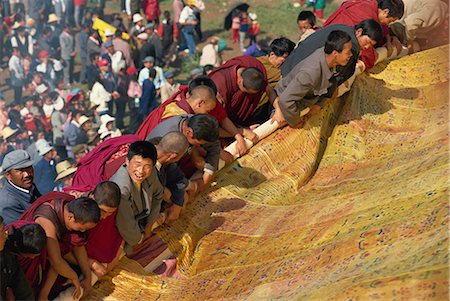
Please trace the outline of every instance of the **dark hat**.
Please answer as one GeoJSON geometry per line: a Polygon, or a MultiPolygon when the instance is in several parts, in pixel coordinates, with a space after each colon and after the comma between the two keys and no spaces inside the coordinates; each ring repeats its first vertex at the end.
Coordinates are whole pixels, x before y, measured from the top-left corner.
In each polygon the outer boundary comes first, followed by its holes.
{"type": "Polygon", "coordinates": [[[174,73],[170,71],[168,71],[164,73],[164,77],[167,78],[173,78],[174,77],[174,73]]]}
{"type": "Polygon", "coordinates": [[[3,173],[9,171],[13,169],[19,169],[28,167],[33,166],[34,162],[28,152],[24,150],[16,150],[9,153],[5,156],[1,166],[2,172],[3,173]]]}
{"type": "Polygon", "coordinates": [[[153,56],[148,56],[144,58],[143,63],[149,62],[153,62],[153,64],[155,60],[153,56]]]}
{"type": "Polygon", "coordinates": [[[103,45],[105,48],[109,48],[109,47],[113,46],[113,44],[111,40],[106,41],[103,45]]]}

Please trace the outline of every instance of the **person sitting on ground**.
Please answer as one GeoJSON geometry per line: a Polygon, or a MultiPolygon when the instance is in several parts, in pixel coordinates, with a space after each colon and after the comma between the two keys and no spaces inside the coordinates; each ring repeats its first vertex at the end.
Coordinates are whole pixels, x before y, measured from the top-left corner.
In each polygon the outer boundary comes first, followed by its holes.
{"type": "Polygon", "coordinates": [[[38,287],[30,287],[33,280],[40,277],[39,275],[25,274],[22,268],[22,264],[34,257],[39,255],[44,251],[46,244],[46,237],[44,229],[39,225],[35,223],[30,223],[17,221],[9,225],[6,232],[3,223],[3,219],[0,215],[0,265],[2,268],[0,272],[0,295],[2,300],[34,300],[37,295],[38,287]]]}
{"type": "Polygon", "coordinates": [[[163,190],[154,167],[157,160],[157,154],[155,146],[147,141],[136,141],[129,146],[126,163],[112,176],[110,180],[119,186],[121,193],[121,199],[116,219],[116,223],[118,230],[125,242],[125,253],[130,254],[135,246],[151,235],[152,231],[152,226],[158,217],[163,199],[163,190]]]}
{"type": "Polygon", "coordinates": [[[156,137],[161,137],[170,132],[181,132],[185,136],[189,143],[193,147],[191,151],[189,160],[194,166],[197,171],[188,170],[184,170],[185,176],[191,178],[201,191],[213,178],[214,174],[218,168],[219,159],[221,148],[219,139],[219,126],[217,120],[212,116],[205,114],[197,114],[193,115],[178,115],[164,121],[154,128],[145,140],[150,140],[156,137]],[[204,155],[200,154],[204,151],[204,155]]]}
{"type": "Polygon", "coordinates": [[[9,153],[4,157],[1,168],[5,176],[6,180],[2,189],[0,192],[0,213],[3,217],[6,225],[18,220],[20,216],[41,194],[34,183],[34,170],[33,166],[34,162],[26,151],[22,150],[16,150],[9,153]]]}
{"type": "MultiPolygon", "coordinates": [[[[75,288],[73,296],[76,298],[89,293],[92,288],[91,283],[91,272],[85,247],[86,239],[85,231],[93,228],[98,222],[100,218],[100,210],[96,202],[89,198],[83,197],[75,199],[70,195],[58,192],[51,192],[36,200],[34,204],[27,209],[20,219],[26,221],[33,221],[41,225],[45,231],[47,238],[47,254],[50,265],[47,271],[39,293],[39,300],[47,300],[50,292],[59,274],[71,281],[75,288]],[[74,264],[79,266],[84,278],[80,281],[77,274],[69,264],[74,264]]],[[[38,257],[33,260],[40,261],[38,257]]]]}
{"type": "Polygon", "coordinates": [[[351,36],[343,31],[337,30],[330,33],[324,47],[318,49],[305,59],[298,63],[288,76],[284,78],[277,84],[276,89],[279,98],[274,102],[275,112],[271,121],[277,121],[281,127],[287,122],[289,126],[293,127],[302,126],[303,116],[307,113],[311,115],[320,110],[319,102],[324,97],[331,97],[327,94],[330,88],[336,80],[336,76],[333,71],[338,66],[345,66],[353,55],[351,36]],[[317,91],[320,91],[319,96],[317,91]]]}
{"type": "Polygon", "coordinates": [[[221,55],[222,51],[226,48],[227,44],[226,44],[225,40],[222,39],[216,36],[210,38],[209,43],[204,46],[202,50],[202,53],[200,59],[199,65],[201,66],[212,65],[216,67],[220,66],[222,63],[222,59],[221,55]]]}
{"type": "Polygon", "coordinates": [[[309,36],[319,29],[316,25],[316,17],[313,12],[312,12],[308,10],[305,10],[300,12],[297,18],[297,23],[300,35],[299,40],[297,44],[301,42],[307,38],[309,36]]]}

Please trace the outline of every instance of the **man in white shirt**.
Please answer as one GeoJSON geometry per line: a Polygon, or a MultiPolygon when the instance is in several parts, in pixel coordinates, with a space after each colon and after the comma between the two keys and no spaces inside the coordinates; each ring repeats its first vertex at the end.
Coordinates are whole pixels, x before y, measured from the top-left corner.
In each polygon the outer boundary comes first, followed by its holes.
{"type": "Polygon", "coordinates": [[[195,27],[198,21],[195,15],[194,9],[196,5],[195,5],[194,1],[188,1],[187,5],[182,10],[180,15],[179,22],[181,26],[181,30],[186,41],[189,51],[189,57],[192,59],[196,51],[196,45],[194,35],[195,31],[195,27]]]}
{"type": "Polygon", "coordinates": [[[20,103],[22,96],[22,91],[24,83],[25,76],[24,72],[23,63],[21,56],[20,51],[17,47],[13,47],[12,51],[12,55],[8,63],[9,68],[10,72],[11,82],[10,84],[14,91],[14,99],[16,103],[20,103]]]}

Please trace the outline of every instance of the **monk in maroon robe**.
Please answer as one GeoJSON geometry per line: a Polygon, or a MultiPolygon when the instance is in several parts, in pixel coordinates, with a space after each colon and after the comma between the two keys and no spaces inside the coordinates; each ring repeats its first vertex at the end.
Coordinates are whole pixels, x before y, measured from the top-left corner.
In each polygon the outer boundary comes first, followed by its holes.
{"type": "MultiPolygon", "coordinates": [[[[242,126],[250,125],[248,122],[257,107],[262,96],[268,87],[267,74],[264,66],[260,61],[253,57],[249,56],[240,56],[229,60],[224,64],[213,70],[209,75],[216,85],[221,99],[219,99],[228,116],[234,124],[242,126]]],[[[215,109],[210,114],[215,116],[215,109]]],[[[217,105],[216,110],[221,109],[217,105]]],[[[268,95],[273,95],[273,93],[268,93],[268,95]]]]}
{"type": "MultiPolygon", "coordinates": [[[[92,200],[88,198],[80,198],[74,200],[74,196],[59,192],[51,192],[36,200],[24,213],[19,220],[34,221],[43,227],[47,236],[47,253],[50,264],[44,277],[45,281],[39,294],[39,299],[47,299],[51,289],[58,275],[65,277],[71,280],[75,288],[74,296],[77,297],[81,295],[81,285],[87,294],[91,288],[91,273],[87,256],[84,246],[86,242],[86,237],[84,232],[94,227],[98,222],[100,218],[100,210],[97,204],[92,200]],[[85,278],[80,284],[77,273],[70,267],[67,261],[70,257],[75,258],[75,262],[71,262],[79,265],[85,278]]],[[[41,260],[37,256],[34,260],[41,260]]]]}

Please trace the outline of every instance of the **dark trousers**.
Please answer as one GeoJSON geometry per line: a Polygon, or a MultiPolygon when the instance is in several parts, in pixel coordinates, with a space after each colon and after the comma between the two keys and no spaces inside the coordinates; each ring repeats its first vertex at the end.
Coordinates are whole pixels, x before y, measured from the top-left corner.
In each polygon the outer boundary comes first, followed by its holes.
{"type": "Polygon", "coordinates": [[[12,87],[14,91],[14,99],[15,103],[22,104],[22,91],[23,87],[22,86],[16,87],[14,86],[12,87]]]}
{"type": "MultiPolygon", "coordinates": [[[[128,99],[126,98],[122,98],[122,97],[116,100],[115,99],[116,109],[116,114],[115,116],[116,120],[116,124],[117,128],[121,129],[121,131],[124,127],[124,123],[123,121],[124,117],[126,108],[126,106],[128,99]]],[[[134,118],[134,116],[131,116],[131,118],[134,118]]]]}

